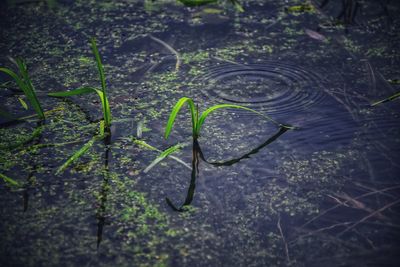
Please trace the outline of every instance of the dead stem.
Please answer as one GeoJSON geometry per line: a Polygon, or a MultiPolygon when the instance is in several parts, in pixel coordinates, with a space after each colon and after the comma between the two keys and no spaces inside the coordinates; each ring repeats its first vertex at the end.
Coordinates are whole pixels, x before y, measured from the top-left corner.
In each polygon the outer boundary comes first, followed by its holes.
{"type": "Polygon", "coordinates": [[[285,250],[286,258],[288,265],[291,261],[290,260],[289,254],[288,245],[283,234],[283,233],[280,223],[280,216],[278,213],[278,218],[277,227],[280,233],[282,240],[284,244],[285,250]]]}
{"type": "Polygon", "coordinates": [[[400,203],[400,199],[399,199],[396,201],[392,202],[373,212],[367,216],[366,216],[357,222],[352,225],[348,227],[344,230],[338,234],[338,236],[352,229],[361,223],[365,221],[374,216],[375,216],[385,210],[399,203],[400,203]]]}
{"type": "MultiPolygon", "coordinates": [[[[349,203],[349,201],[344,201],[343,203],[339,204],[336,205],[324,211],[319,214],[302,225],[300,228],[302,228],[319,218],[321,217],[330,211],[335,209],[345,204],[349,203]]],[[[369,192],[354,198],[353,198],[354,200],[358,199],[383,192],[400,188],[400,185],[396,186],[394,186],[385,188],[380,190],[377,190],[373,192],[369,192]]]]}
{"type": "Polygon", "coordinates": [[[173,48],[170,45],[163,41],[155,37],[150,34],[148,36],[153,40],[164,46],[166,49],[175,55],[176,59],[175,71],[178,71],[181,64],[181,59],[179,53],[173,48]]]}

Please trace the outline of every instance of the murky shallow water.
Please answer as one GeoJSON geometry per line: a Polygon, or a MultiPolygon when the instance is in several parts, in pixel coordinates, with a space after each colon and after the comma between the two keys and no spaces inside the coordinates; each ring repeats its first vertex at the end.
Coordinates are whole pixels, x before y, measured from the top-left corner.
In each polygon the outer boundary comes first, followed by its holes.
{"type": "MultiPolygon", "coordinates": [[[[24,58],[44,109],[50,111],[41,132],[24,145],[12,149],[7,147],[29,137],[38,124],[35,119],[16,124],[2,117],[0,171],[25,185],[19,189],[12,189],[1,183],[0,262],[5,266],[312,266],[397,266],[400,233],[399,200],[400,109],[398,99],[372,108],[370,103],[398,92],[399,85],[392,82],[399,78],[399,5],[394,1],[348,1],[344,10],[341,1],[314,2],[316,8],[296,10],[300,2],[276,3],[272,1],[241,1],[246,12],[238,14],[229,3],[189,9],[172,1],[123,1],[116,3],[105,1],[60,1],[53,9],[47,3],[25,3],[14,6],[1,6],[1,66],[11,66],[8,56],[24,58]],[[90,36],[96,36],[104,64],[113,119],[111,145],[100,141],[59,176],[55,174],[58,167],[96,133],[101,115],[97,96],[87,95],[64,100],[48,98],[45,93],[88,85],[101,86],[88,42],[90,36]],[[215,112],[205,123],[197,150],[193,154],[189,116],[182,112],[169,140],[163,140],[164,128],[173,104],[182,96],[192,97],[202,110],[216,103],[240,104],[257,110],[298,128],[284,132],[254,114],[239,110],[215,112]],[[162,150],[179,142],[189,144],[175,155],[186,164],[167,158],[146,173],[144,169],[160,154],[134,143],[140,123],[143,127],[142,140],[162,150]],[[154,37],[165,42],[179,52],[181,63],[177,72],[175,56],[154,37]],[[183,212],[176,211],[183,203],[187,204],[183,212]]],[[[12,85],[1,91],[1,109],[20,116],[33,114],[22,109],[12,85]]]]}

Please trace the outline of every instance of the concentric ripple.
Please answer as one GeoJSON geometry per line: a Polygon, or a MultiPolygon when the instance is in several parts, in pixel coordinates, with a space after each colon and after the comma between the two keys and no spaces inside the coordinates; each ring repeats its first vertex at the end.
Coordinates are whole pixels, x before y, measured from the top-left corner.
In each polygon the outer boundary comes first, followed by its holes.
{"type": "Polygon", "coordinates": [[[309,108],[309,107],[321,102],[325,96],[322,83],[322,79],[314,73],[305,70],[296,65],[287,64],[280,62],[271,61],[260,64],[241,65],[227,64],[218,65],[207,70],[207,74],[199,77],[202,87],[202,93],[212,100],[217,102],[234,103],[246,106],[254,109],[267,111],[270,114],[292,114],[309,108]]]}

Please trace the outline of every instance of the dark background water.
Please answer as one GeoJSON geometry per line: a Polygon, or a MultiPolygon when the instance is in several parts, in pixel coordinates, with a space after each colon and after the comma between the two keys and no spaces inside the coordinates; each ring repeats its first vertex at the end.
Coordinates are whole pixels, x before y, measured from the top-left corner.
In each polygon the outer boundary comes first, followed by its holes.
{"type": "MultiPolygon", "coordinates": [[[[34,117],[18,124],[6,116],[1,118],[1,143],[0,172],[24,184],[23,188],[11,189],[2,182],[0,186],[0,261],[2,266],[331,266],[397,266],[400,234],[399,205],[400,108],[398,99],[371,108],[371,103],[399,92],[400,4],[396,1],[240,1],[245,11],[241,14],[227,1],[191,9],[174,1],[18,1],[0,4],[0,66],[13,66],[8,57],[23,57],[26,61],[30,75],[44,109],[49,111],[41,133],[22,146],[6,148],[22,138],[29,137],[38,124],[34,117]],[[63,100],[47,97],[46,93],[71,89],[84,85],[101,86],[89,44],[90,37],[96,37],[106,74],[107,88],[113,118],[111,143],[98,142],[83,156],[60,175],[55,174],[58,167],[97,132],[98,122],[102,117],[97,95],[84,95],[63,100]],[[204,158],[198,157],[192,170],[193,156],[189,116],[183,109],[169,139],[163,139],[165,125],[174,103],[182,96],[192,97],[202,110],[216,103],[233,103],[252,108],[297,128],[283,133],[274,125],[245,110],[217,110],[205,122],[198,142],[204,158]],[[188,145],[174,155],[187,164],[167,158],[147,172],[143,170],[160,154],[134,143],[131,138],[139,138],[161,150],[180,142],[188,145]],[[176,56],[157,39],[163,41],[179,53],[181,64],[176,71],[176,56]],[[176,211],[165,201],[166,197],[179,208],[183,203],[189,203],[182,212],[176,211]],[[143,127],[142,137],[137,136],[137,127],[143,127]]],[[[22,95],[11,82],[0,91],[1,110],[16,116],[33,115],[32,109],[24,111],[18,100],[22,95]]],[[[0,82],[6,82],[10,79],[1,73],[0,82]]]]}

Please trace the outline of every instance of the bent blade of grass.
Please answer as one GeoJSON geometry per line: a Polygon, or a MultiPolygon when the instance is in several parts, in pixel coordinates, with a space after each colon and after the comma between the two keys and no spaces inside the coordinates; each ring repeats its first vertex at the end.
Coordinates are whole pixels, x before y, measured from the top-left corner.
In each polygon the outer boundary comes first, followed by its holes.
{"type": "Polygon", "coordinates": [[[61,173],[71,164],[78,159],[87,151],[93,146],[95,142],[103,139],[106,135],[104,129],[104,123],[103,119],[100,123],[99,134],[94,136],[87,142],[78,150],[62,165],[57,169],[56,174],[57,175],[61,173]]]}
{"type": "Polygon", "coordinates": [[[19,147],[30,142],[39,136],[42,132],[44,128],[44,126],[43,125],[35,128],[33,132],[29,136],[22,138],[16,142],[11,144],[3,145],[0,144],[0,149],[4,149],[11,150],[19,147]]]}
{"type": "Polygon", "coordinates": [[[240,12],[244,12],[244,10],[241,4],[236,0],[230,0],[230,1],[234,6],[236,10],[240,12]]]}
{"type": "Polygon", "coordinates": [[[105,124],[108,127],[111,123],[110,109],[108,99],[104,97],[104,93],[99,89],[91,87],[81,87],[76,89],[68,91],[60,92],[49,93],[48,95],[54,97],[66,97],[91,93],[97,93],[101,101],[102,105],[103,113],[105,124]]]}
{"type": "Polygon", "coordinates": [[[285,126],[271,118],[271,117],[264,114],[253,109],[238,105],[230,104],[219,104],[214,106],[213,106],[208,109],[202,113],[197,123],[196,131],[196,135],[199,135],[200,133],[201,128],[204,123],[205,120],[209,114],[219,109],[226,108],[230,108],[241,109],[249,111],[254,113],[270,121],[279,127],[288,128],[293,128],[290,126],[285,126]]]}
{"type": "Polygon", "coordinates": [[[22,59],[16,58],[16,63],[22,76],[23,80],[25,84],[26,91],[28,94],[27,96],[30,102],[35,110],[38,114],[41,119],[45,119],[45,114],[44,116],[43,110],[38,99],[36,95],[35,90],[29,76],[26,65],[22,59]]]}
{"type": "Polygon", "coordinates": [[[110,109],[108,103],[106,91],[106,83],[105,78],[104,69],[99,52],[97,47],[96,40],[95,38],[91,38],[91,44],[93,53],[95,56],[96,61],[100,78],[102,91],[103,95],[102,96],[102,102],[108,104],[105,106],[103,106],[103,110],[105,110],[104,116],[106,125],[105,124],[106,128],[109,128],[111,123],[111,114],[110,109]]]}
{"type": "Polygon", "coordinates": [[[19,187],[20,185],[20,183],[19,183],[13,179],[1,173],[0,174],[0,178],[2,178],[5,182],[8,185],[14,187],[19,187]]]}
{"type": "Polygon", "coordinates": [[[86,143],[78,150],[62,165],[58,168],[55,174],[57,175],[61,173],[71,164],[82,156],[88,149],[92,147],[95,142],[96,141],[98,140],[98,136],[95,136],[86,143]]]}
{"type": "Polygon", "coordinates": [[[29,108],[26,102],[20,97],[18,97],[18,99],[21,104],[25,110],[28,110],[29,108]]]}
{"type": "MultiPolygon", "coordinates": [[[[0,72],[2,72],[8,75],[12,78],[14,79],[17,84],[17,85],[24,93],[33,107],[40,118],[44,120],[45,116],[38,100],[34,91],[33,86],[29,87],[23,78],[19,77],[16,73],[11,70],[7,68],[0,68],[0,72]]],[[[21,73],[22,72],[24,70],[20,69],[21,73]]]]}
{"type": "MultiPolygon", "coordinates": [[[[134,137],[132,137],[132,141],[136,144],[146,149],[154,151],[157,151],[161,153],[164,152],[160,150],[153,146],[142,140],[137,139],[134,137]]],[[[191,170],[191,166],[190,166],[182,160],[177,157],[176,157],[172,155],[167,155],[172,159],[173,159],[179,163],[183,165],[189,169],[191,170]]],[[[183,144],[181,145],[185,146],[188,144],[183,144]]]]}
{"type": "Polygon", "coordinates": [[[400,92],[398,92],[393,95],[389,97],[382,100],[376,102],[372,104],[371,105],[371,106],[375,106],[383,103],[391,101],[399,97],[400,97],[400,92]]]}
{"type": "Polygon", "coordinates": [[[142,172],[146,173],[149,171],[156,165],[171,154],[179,150],[185,146],[184,144],[177,144],[161,152],[159,156],[157,156],[157,158],[151,162],[149,166],[145,168],[146,169],[142,172]]]}
{"type": "Polygon", "coordinates": [[[169,117],[166,128],[165,133],[166,140],[169,136],[178,113],[184,104],[187,103],[189,107],[191,113],[193,134],[194,135],[196,134],[197,116],[197,111],[195,107],[194,103],[192,99],[187,97],[181,97],[175,105],[169,117]]]}

